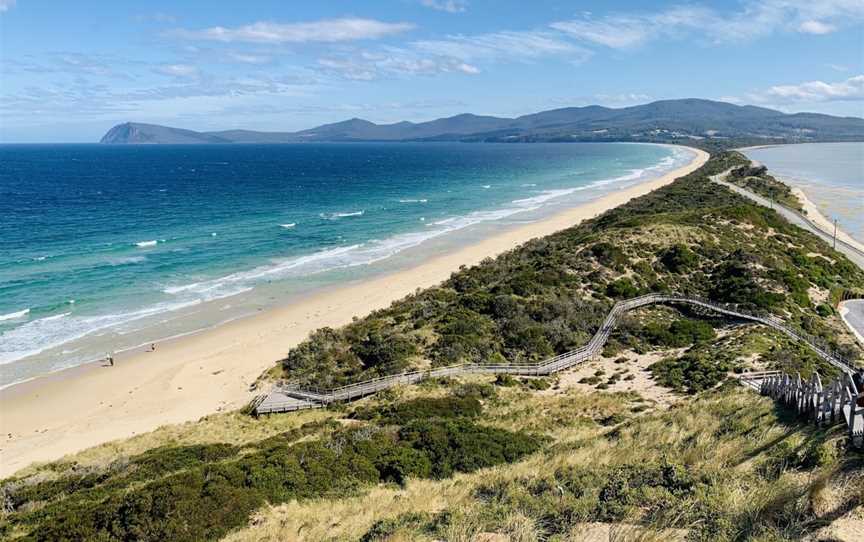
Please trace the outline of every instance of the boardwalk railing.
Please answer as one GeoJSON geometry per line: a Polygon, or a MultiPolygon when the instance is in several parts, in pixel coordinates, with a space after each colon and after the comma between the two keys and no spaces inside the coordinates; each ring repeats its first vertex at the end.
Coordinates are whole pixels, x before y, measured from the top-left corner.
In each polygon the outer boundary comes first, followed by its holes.
{"type": "Polygon", "coordinates": [[[529,376],[540,376],[553,374],[593,358],[601,351],[622,314],[633,309],[654,304],[690,305],[724,315],[766,325],[810,346],[822,359],[846,373],[850,373],[853,369],[851,364],[836,353],[823,341],[792,328],[774,316],[748,312],[735,305],[719,303],[698,297],[658,294],[650,294],[617,302],[612,308],[596,333],[585,346],[535,364],[464,364],[379,377],[371,380],[326,390],[290,382],[277,384],[269,394],[257,397],[249,407],[255,415],[319,407],[330,403],[354,400],[398,385],[413,384],[425,379],[470,374],[505,374],[529,376]]]}
{"type": "Polygon", "coordinates": [[[847,426],[850,440],[853,446],[864,447],[864,408],[857,405],[860,391],[849,373],[841,372],[839,376],[824,387],[818,373],[814,373],[809,380],[803,380],[799,374],[794,375],[779,373],[768,375],[761,380],[760,392],[794,409],[800,414],[811,419],[818,425],[825,425],[843,423],[847,426]]]}

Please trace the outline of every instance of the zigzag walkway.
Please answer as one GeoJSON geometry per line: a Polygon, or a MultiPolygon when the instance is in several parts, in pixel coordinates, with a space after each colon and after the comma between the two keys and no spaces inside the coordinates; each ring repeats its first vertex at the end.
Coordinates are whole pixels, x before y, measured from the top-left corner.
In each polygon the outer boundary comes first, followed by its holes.
{"type": "Polygon", "coordinates": [[[291,411],[312,408],[319,408],[330,403],[354,400],[398,385],[415,383],[424,379],[467,374],[504,374],[534,376],[553,374],[571,367],[594,357],[601,351],[621,315],[626,312],[637,308],[655,304],[686,305],[702,308],[716,313],[766,325],[808,345],[824,360],[848,376],[854,370],[853,366],[830,348],[824,341],[792,328],[775,316],[754,314],[743,310],[736,305],[722,304],[697,297],[657,294],[650,294],[617,302],[612,308],[596,333],[585,346],[535,364],[465,364],[387,376],[328,390],[298,386],[290,383],[277,384],[270,393],[257,397],[250,405],[252,413],[256,415],[291,411]]]}

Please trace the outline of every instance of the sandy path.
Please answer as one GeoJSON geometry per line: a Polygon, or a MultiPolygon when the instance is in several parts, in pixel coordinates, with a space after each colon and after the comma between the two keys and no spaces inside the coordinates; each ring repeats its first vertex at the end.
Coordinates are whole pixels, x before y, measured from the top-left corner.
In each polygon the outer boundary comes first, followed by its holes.
{"type": "Polygon", "coordinates": [[[193,420],[220,410],[239,408],[255,395],[248,386],[310,332],[323,326],[338,327],[417,290],[438,284],[462,265],[473,265],[488,257],[493,257],[531,239],[557,232],[665,185],[703,165],[709,155],[699,150],[692,163],[664,176],[568,210],[540,222],[526,225],[433,259],[409,269],[312,296],[307,299],[203,332],[159,345],[157,352],[140,353],[119,361],[113,368],[92,364],[41,378],[0,391],[0,476],[7,476],[35,461],[48,461],[101,443],[153,430],[159,426],[193,420]]]}

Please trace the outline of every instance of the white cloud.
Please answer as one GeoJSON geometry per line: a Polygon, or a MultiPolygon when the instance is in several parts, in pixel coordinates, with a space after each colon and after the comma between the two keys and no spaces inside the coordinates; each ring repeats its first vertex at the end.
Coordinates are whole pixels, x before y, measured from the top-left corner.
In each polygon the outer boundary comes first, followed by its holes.
{"type": "Polygon", "coordinates": [[[597,104],[620,107],[646,103],[651,101],[651,96],[639,93],[621,93],[617,94],[596,94],[595,96],[597,104]]]}
{"type": "Polygon", "coordinates": [[[864,75],[858,75],[837,83],[828,83],[821,81],[811,81],[793,85],[780,85],[771,87],[764,93],[764,97],[770,100],[777,100],[789,102],[814,102],[837,101],[857,101],[864,100],[864,75]]]}
{"type": "Polygon", "coordinates": [[[16,5],[16,0],[0,0],[0,13],[8,11],[10,9],[16,5]]]}
{"type": "Polygon", "coordinates": [[[582,95],[553,97],[541,105],[541,107],[571,107],[595,105],[616,108],[626,107],[641,104],[647,103],[653,100],[652,96],[646,94],[634,92],[624,93],[601,93],[590,95],[582,95]]]}
{"type": "Polygon", "coordinates": [[[463,0],[421,0],[421,4],[425,6],[433,9],[450,13],[458,13],[465,12],[467,8],[467,1],[463,0]]]}
{"type": "Polygon", "coordinates": [[[800,110],[801,106],[810,109],[817,108],[817,104],[839,103],[846,102],[864,102],[864,73],[838,82],[810,81],[797,84],[776,85],[763,90],[745,93],[741,96],[722,96],[720,100],[741,105],[748,104],[756,104],[782,110],[800,110]]]}
{"type": "Polygon", "coordinates": [[[726,12],[700,5],[681,5],[657,12],[625,13],[596,18],[589,13],[578,19],[554,22],[551,27],[576,39],[612,48],[623,49],[634,47],[653,39],[689,36],[703,36],[714,42],[735,42],[751,40],[781,31],[814,34],[825,34],[833,32],[842,27],[860,24],[864,19],[864,3],[860,0],[746,0],[740,10],[726,12]]]}
{"type": "Polygon", "coordinates": [[[589,57],[591,52],[547,31],[504,31],[487,34],[450,36],[437,40],[424,40],[409,43],[402,47],[385,46],[371,51],[353,52],[337,56],[329,56],[319,60],[319,65],[327,71],[349,79],[362,80],[371,80],[386,76],[401,75],[430,75],[452,73],[473,75],[481,72],[478,62],[527,61],[542,57],[559,56],[572,61],[582,61],[589,57]]]}
{"type": "Polygon", "coordinates": [[[167,64],[155,68],[154,71],[161,74],[179,78],[184,78],[197,77],[199,73],[198,67],[186,64],[167,64]]]}
{"type": "Polygon", "coordinates": [[[803,33],[814,34],[818,35],[831,33],[835,31],[836,27],[832,25],[815,20],[808,20],[803,22],[799,26],[799,31],[803,33]]]}
{"type": "Polygon", "coordinates": [[[354,18],[342,18],[303,23],[287,23],[259,22],[235,28],[229,28],[218,26],[200,30],[179,29],[171,33],[182,38],[194,40],[207,40],[224,42],[289,43],[326,42],[331,43],[365,39],[374,39],[405,32],[414,28],[412,23],[390,23],[370,19],[354,18]]]}
{"type": "Polygon", "coordinates": [[[583,59],[590,55],[588,51],[554,34],[540,31],[504,31],[492,33],[463,36],[464,35],[449,36],[445,39],[417,41],[411,44],[412,48],[420,52],[459,59],[466,61],[478,59],[500,60],[505,59],[524,59],[555,55],[567,55],[583,59]]]}
{"type": "Polygon", "coordinates": [[[435,75],[449,73],[459,73],[471,75],[479,73],[480,68],[456,58],[439,56],[435,57],[420,55],[413,51],[401,48],[390,47],[377,51],[364,51],[357,54],[347,56],[323,58],[319,60],[319,66],[328,72],[333,73],[347,79],[368,81],[387,76],[418,75],[435,75]]]}
{"type": "Polygon", "coordinates": [[[267,64],[272,62],[272,56],[267,55],[239,52],[229,52],[228,55],[229,60],[236,62],[245,64],[260,65],[267,64]]]}
{"type": "Polygon", "coordinates": [[[551,23],[551,27],[582,40],[612,48],[627,48],[638,45],[647,40],[652,33],[652,29],[641,20],[628,17],[613,17],[601,21],[585,20],[576,20],[551,23]]]}

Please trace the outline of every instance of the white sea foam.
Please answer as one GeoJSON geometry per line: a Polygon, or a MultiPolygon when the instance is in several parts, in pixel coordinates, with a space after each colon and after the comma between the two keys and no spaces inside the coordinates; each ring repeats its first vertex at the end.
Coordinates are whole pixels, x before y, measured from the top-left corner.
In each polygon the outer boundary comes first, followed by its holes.
{"type": "Polygon", "coordinates": [[[141,248],[152,247],[157,245],[159,241],[155,240],[149,240],[147,241],[143,241],[135,243],[136,246],[141,248]]]}
{"type": "Polygon", "coordinates": [[[456,216],[428,224],[429,228],[425,230],[400,234],[384,239],[319,251],[314,253],[278,261],[246,271],[234,273],[219,278],[180,285],[164,287],[163,292],[184,299],[203,296],[220,297],[232,295],[240,289],[248,289],[263,282],[283,279],[370,264],[386,259],[404,250],[418,245],[433,238],[483,222],[499,220],[518,213],[539,209],[542,203],[556,197],[571,193],[571,189],[544,193],[536,197],[516,201],[506,208],[488,211],[477,211],[464,216],[456,216]]]}
{"type": "Polygon", "coordinates": [[[287,223],[285,224],[280,224],[280,228],[281,227],[285,229],[290,229],[295,227],[296,225],[296,223],[287,223]]]}
{"type": "Polygon", "coordinates": [[[400,199],[399,202],[402,203],[427,203],[429,199],[400,199]]]}
{"type": "Polygon", "coordinates": [[[225,297],[232,294],[240,289],[247,289],[257,282],[278,279],[297,274],[309,274],[326,270],[332,268],[331,262],[337,262],[347,254],[361,246],[360,244],[325,250],[294,258],[277,261],[270,265],[260,266],[247,271],[233,273],[223,277],[177,286],[166,287],[162,292],[173,295],[183,294],[206,295],[225,297]]]}
{"type": "Polygon", "coordinates": [[[110,259],[106,262],[112,266],[118,266],[135,264],[140,263],[147,261],[147,258],[144,256],[132,256],[130,257],[125,257],[110,259]]]}
{"type": "Polygon", "coordinates": [[[491,187],[491,185],[482,185],[482,188],[486,189],[490,189],[491,187]]]}
{"type": "Polygon", "coordinates": [[[100,331],[106,331],[128,323],[165,312],[178,310],[198,303],[200,301],[185,301],[183,302],[158,304],[132,311],[99,315],[70,317],[71,313],[67,312],[31,321],[0,334],[0,365],[4,365],[51,349],[100,331]]]}
{"type": "Polygon", "coordinates": [[[29,308],[18,311],[5,314],[0,314],[0,321],[3,321],[23,318],[25,316],[31,312],[29,308]]]}
{"type": "Polygon", "coordinates": [[[366,212],[363,210],[359,210],[361,211],[347,212],[326,213],[322,213],[319,215],[322,219],[331,220],[335,220],[341,218],[361,216],[366,212]]]}
{"type": "Polygon", "coordinates": [[[531,207],[545,203],[553,199],[572,194],[585,187],[575,187],[577,188],[548,190],[542,192],[539,195],[527,198],[515,200],[512,203],[516,204],[523,207],[531,207]]]}

